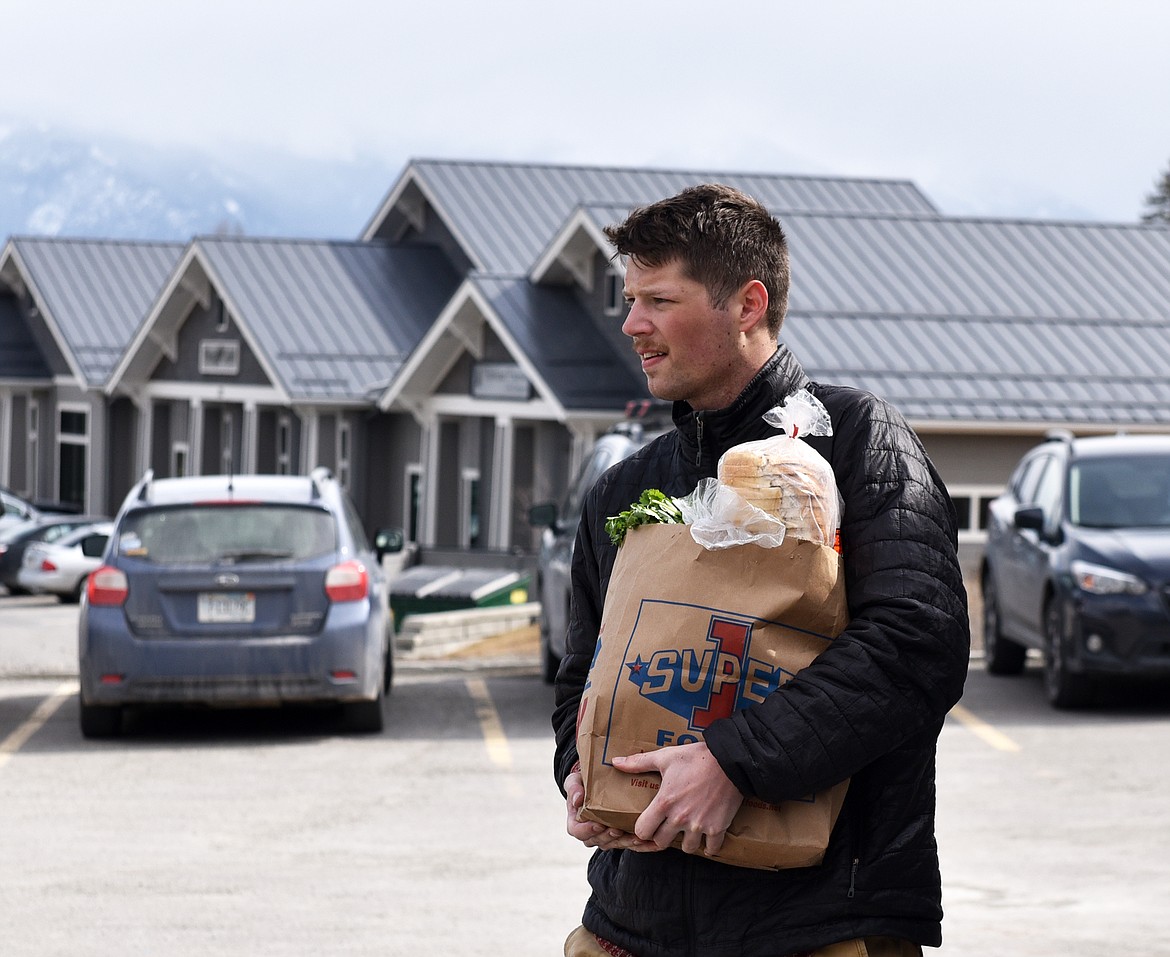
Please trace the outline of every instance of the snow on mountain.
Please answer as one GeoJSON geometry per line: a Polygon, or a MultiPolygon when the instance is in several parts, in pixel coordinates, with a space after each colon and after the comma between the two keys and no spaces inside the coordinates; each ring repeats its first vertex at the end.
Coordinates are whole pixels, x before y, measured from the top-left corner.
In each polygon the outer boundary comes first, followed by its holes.
{"type": "Polygon", "coordinates": [[[225,233],[264,236],[356,238],[393,182],[399,169],[376,160],[332,163],[280,154],[258,154],[228,157],[194,149],[157,147],[111,137],[94,137],[70,131],[0,120],[0,242],[13,235],[186,240],[197,234],[225,233]]]}

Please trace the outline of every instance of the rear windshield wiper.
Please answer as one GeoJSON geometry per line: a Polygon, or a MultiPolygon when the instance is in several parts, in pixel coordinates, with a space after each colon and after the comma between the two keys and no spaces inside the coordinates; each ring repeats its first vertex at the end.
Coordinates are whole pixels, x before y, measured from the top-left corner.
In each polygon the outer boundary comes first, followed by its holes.
{"type": "Polygon", "coordinates": [[[290,550],[269,549],[242,549],[233,551],[226,551],[218,554],[218,560],[227,561],[251,561],[278,560],[290,558],[293,554],[290,550]]]}

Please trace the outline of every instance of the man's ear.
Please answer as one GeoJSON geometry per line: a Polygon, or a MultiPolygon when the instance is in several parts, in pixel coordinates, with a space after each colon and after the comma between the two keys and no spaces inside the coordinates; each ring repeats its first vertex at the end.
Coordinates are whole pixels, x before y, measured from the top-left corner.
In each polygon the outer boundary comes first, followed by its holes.
{"type": "Polygon", "coordinates": [[[740,331],[746,333],[759,324],[766,321],[769,298],[767,289],[760,280],[754,279],[748,281],[741,289],[737,298],[740,308],[740,331]]]}

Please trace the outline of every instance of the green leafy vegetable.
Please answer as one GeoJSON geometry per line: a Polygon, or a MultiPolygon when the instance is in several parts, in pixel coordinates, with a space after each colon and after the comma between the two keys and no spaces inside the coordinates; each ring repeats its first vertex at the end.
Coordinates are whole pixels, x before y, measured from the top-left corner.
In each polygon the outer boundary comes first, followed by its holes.
{"type": "Polygon", "coordinates": [[[614,545],[620,546],[629,530],[640,525],[660,523],[669,524],[683,524],[684,520],[682,513],[675,500],[657,489],[647,489],[642,492],[638,501],[629,508],[618,515],[607,518],[605,527],[614,545]]]}

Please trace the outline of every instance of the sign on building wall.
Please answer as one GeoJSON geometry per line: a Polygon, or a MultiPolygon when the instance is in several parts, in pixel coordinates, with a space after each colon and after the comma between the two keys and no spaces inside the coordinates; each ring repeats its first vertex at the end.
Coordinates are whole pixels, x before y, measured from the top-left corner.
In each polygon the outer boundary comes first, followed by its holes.
{"type": "Polygon", "coordinates": [[[515,363],[493,362],[480,362],[472,367],[471,394],[475,398],[517,400],[528,400],[532,394],[531,384],[519,366],[515,363]]]}
{"type": "Polygon", "coordinates": [[[198,370],[200,374],[215,375],[238,375],[240,368],[240,342],[236,340],[205,339],[199,342],[199,351],[198,370]]]}

